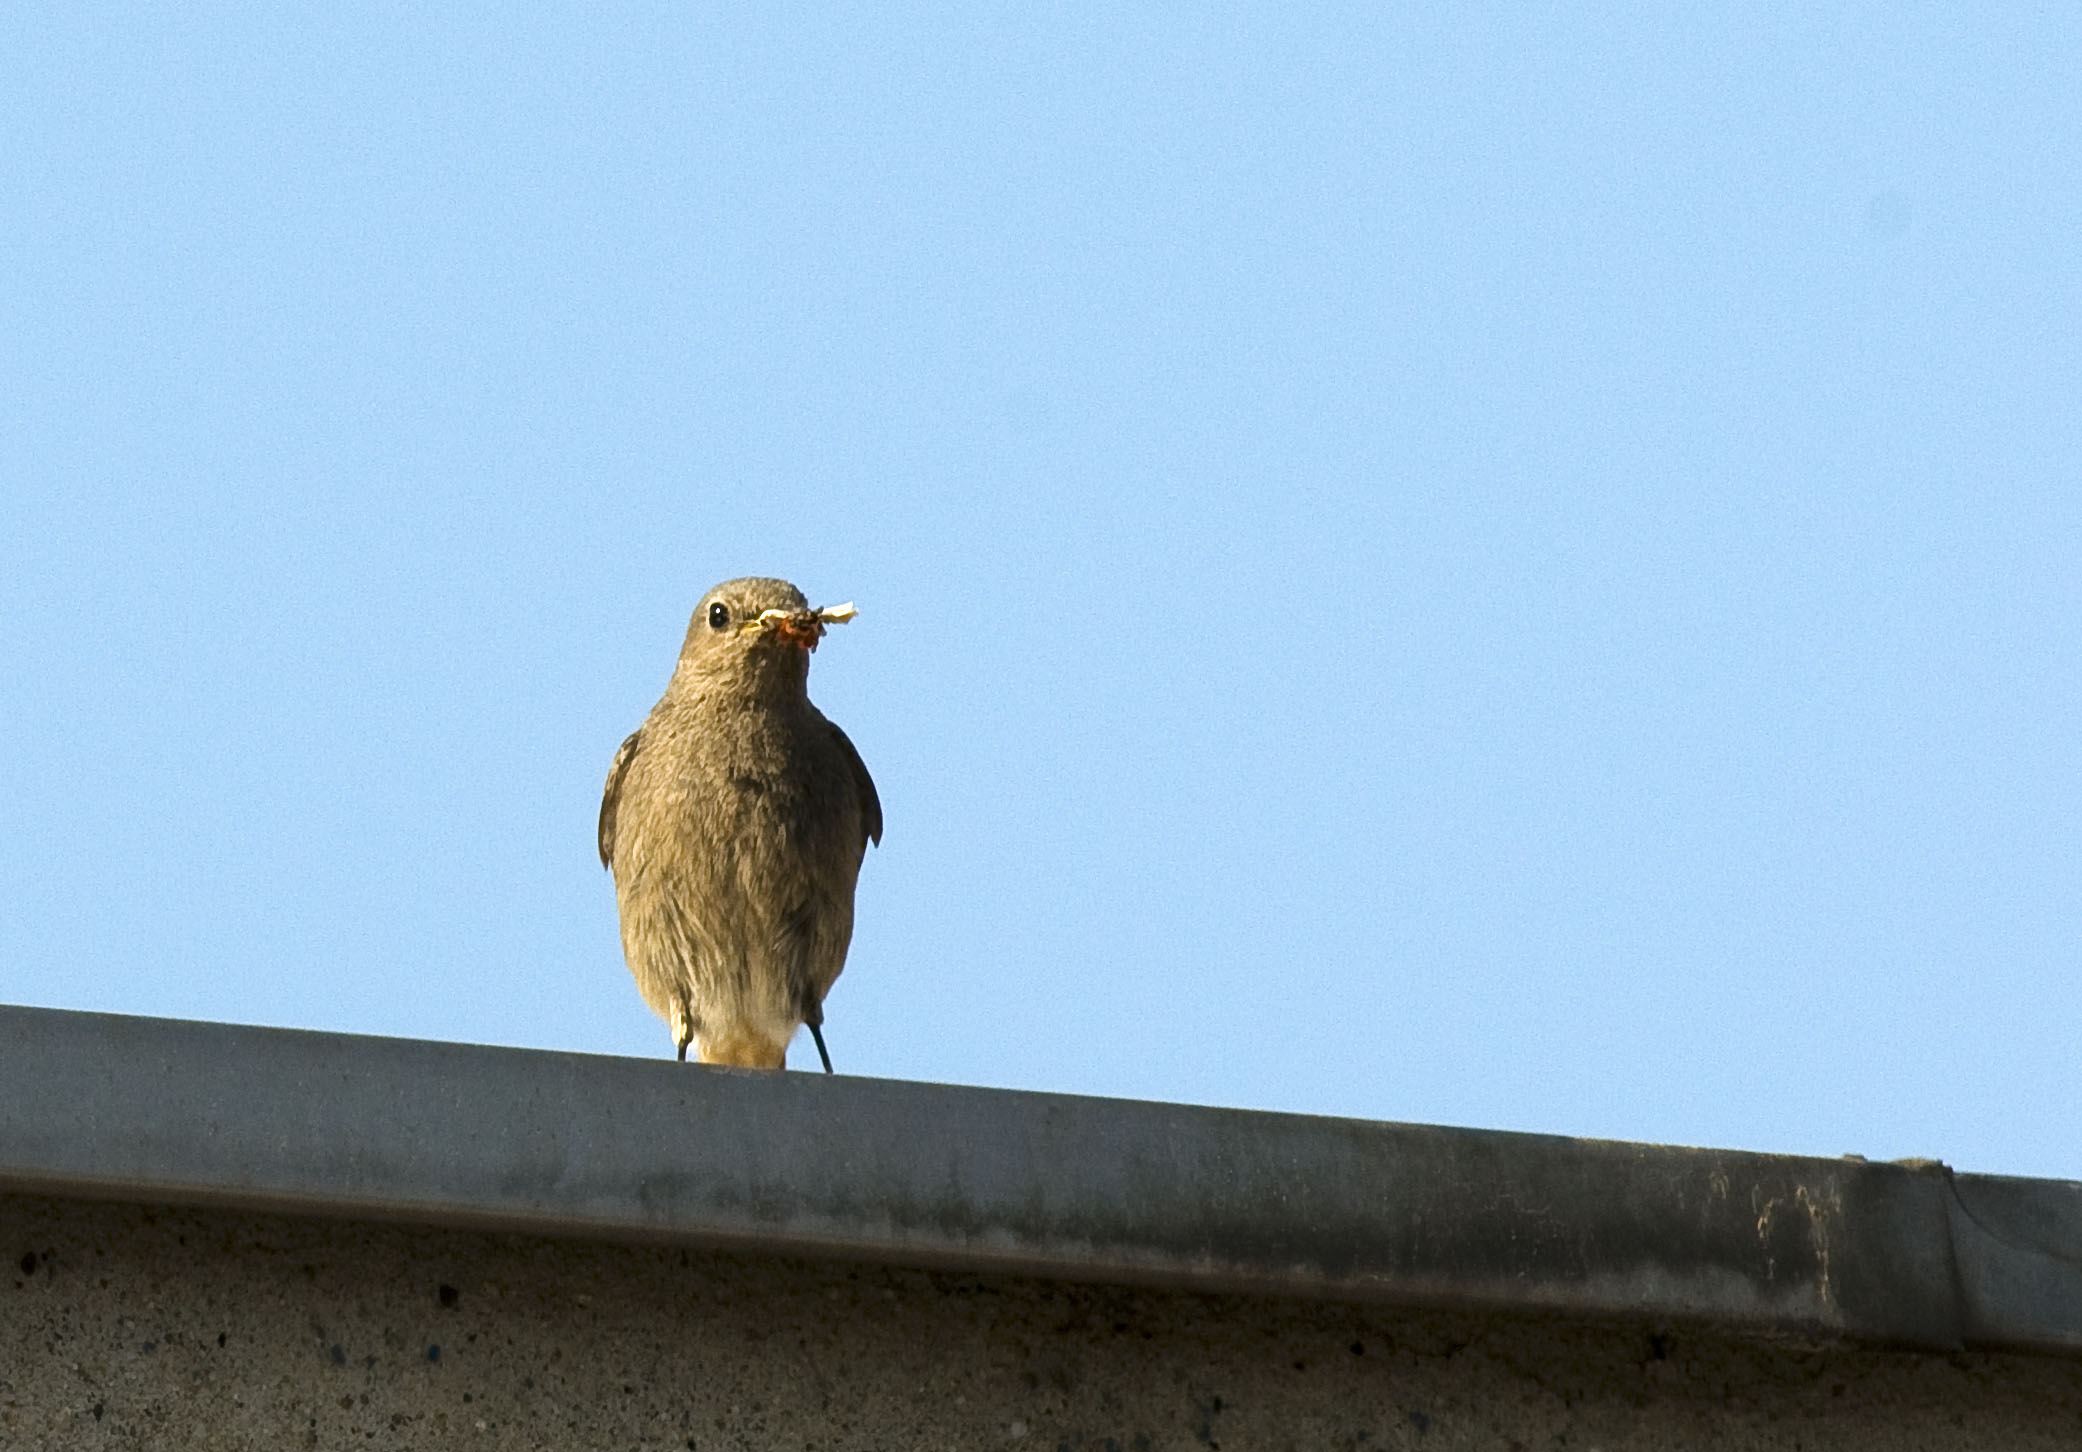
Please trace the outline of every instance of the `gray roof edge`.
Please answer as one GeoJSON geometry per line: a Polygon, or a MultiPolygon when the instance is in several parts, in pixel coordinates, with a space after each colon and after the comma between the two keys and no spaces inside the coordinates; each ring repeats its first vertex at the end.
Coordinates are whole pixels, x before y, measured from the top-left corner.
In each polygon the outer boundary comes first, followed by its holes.
{"type": "Polygon", "coordinates": [[[2082,1185],[1890,1165],[804,1074],[769,1075],[643,1060],[0,1006],[0,1190],[451,1224],[579,1237],[656,1240],[974,1270],[1431,1305],[1707,1323],[1745,1331],[1949,1349],[1963,1346],[2082,1354],[2082,1185]]]}

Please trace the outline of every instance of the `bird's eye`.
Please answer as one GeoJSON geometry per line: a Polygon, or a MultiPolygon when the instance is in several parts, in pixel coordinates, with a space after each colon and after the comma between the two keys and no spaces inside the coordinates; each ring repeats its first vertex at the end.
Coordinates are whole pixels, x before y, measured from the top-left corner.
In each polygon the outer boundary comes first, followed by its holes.
{"type": "Polygon", "coordinates": [[[730,622],[730,613],[728,607],[724,604],[719,602],[711,605],[708,614],[708,622],[712,629],[721,630],[726,629],[730,622]]]}

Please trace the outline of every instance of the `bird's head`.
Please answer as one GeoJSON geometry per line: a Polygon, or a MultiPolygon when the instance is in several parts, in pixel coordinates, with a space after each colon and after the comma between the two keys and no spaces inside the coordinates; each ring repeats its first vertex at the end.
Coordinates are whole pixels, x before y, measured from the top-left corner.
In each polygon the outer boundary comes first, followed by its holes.
{"type": "Polygon", "coordinates": [[[709,678],[730,677],[762,685],[806,682],[808,658],[830,623],[843,623],[855,614],[850,604],[813,610],[797,587],[781,579],[749,577],[720,583],[705,594],[693,613],[681,654],[681,669],[709,678]]]}

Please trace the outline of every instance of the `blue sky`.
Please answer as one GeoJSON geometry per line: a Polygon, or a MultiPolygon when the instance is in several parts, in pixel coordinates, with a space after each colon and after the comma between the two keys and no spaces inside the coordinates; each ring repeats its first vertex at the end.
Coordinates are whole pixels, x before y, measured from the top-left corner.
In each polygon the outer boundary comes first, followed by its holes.
{"type": "Polygon", "coordinates": [[[2082,90],[2082,15],[2068,7],[1635,9],[1307,7],[262,7],[12,6],[0,44],[0,1000],[653,1056],[670,1046],[627,980],[591,829],[607,761],[661,690],[692,604],[718,578],[770,572],[862,609],[817,655],[811,689],[876,772],[890,830],[864,871],[853,957],[828,1006],[831,1049],[848,1072],[1748,1148],[1940,1157],[1966,1168],[2082,1177],[2082,90]]]}

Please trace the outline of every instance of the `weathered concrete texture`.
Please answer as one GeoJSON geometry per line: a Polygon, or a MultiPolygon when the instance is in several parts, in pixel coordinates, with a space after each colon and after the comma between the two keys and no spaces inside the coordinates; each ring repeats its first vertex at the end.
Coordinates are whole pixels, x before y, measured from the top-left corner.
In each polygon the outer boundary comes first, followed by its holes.
{"type": "Polygon", "coordinates": [[[826,1254],[988,1274],[1138,1281],[1216,1293],[1249,1290],[1471,1310],[1678,1318],[1749,1333],[1847,1336],[1932,1350],[2082,1350],[2082,1185],[1951,1174],[1938,1164],[1889,1165],[801,1074],[758,1074],[665,1062],[0,1007],[0,1190],[382,1219],[593,1239],[634,1238],[771,1255],[826,1254]]]}
{"type": "Polygon", "coordinates": [[[1691,1330],[1126,1288],[405,1226],[0,1195],[0,1448],[557,1448],[1016,1449],[1127,1452],[1211,1448],[1589,1449],[2071,1449],[2082,1444],[2082,1360],[2010,1354],[1932,1354],[1708,1335],[1691,1330]]]}

